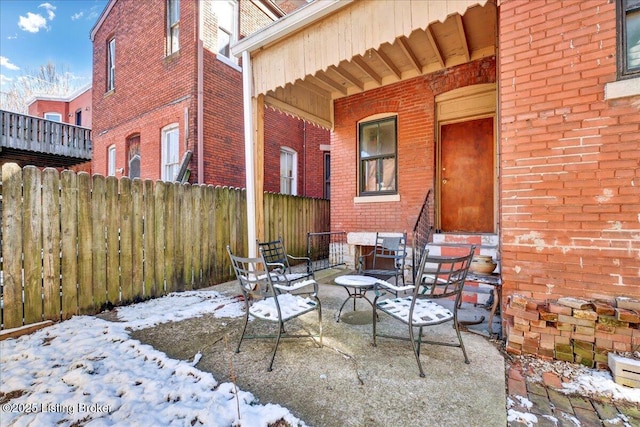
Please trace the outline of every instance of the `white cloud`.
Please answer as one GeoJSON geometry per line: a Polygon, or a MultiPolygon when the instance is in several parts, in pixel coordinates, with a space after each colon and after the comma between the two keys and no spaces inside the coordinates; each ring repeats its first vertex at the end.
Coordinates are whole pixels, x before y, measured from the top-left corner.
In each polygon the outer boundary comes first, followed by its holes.
{"type": "Polygon", "coordinates": [[[12,78],[8,77],[3,74],[0,74],[0,85],[3,85],[11,83],[13,80],[12,78]]]}
{"type": "Polygon", "coordinates": [[[73,14],[71,17],[72,21],[74,21],[80,19],[84,14],[84,12],[80,12],[73,14]]]}
{"type": "Polygon", "coordinates": [[[11,36],[7,36],[8,41],[9,40],[13,40],[18,38],[18,37],[17,33],[12,36],[10,35],[11,36]]]}
{"type": "Polygon", "coordinates": [[[54,10],[55,11],[56,9],[57,8],[49,3],[44,3],[37,6],[40,8],[44,8],[47,12],[48,18],[49,20],[53,20],[55,16],[54,10]]]}
{"type": "Polygon", "coordinates": [[[9,70],[16,71],[20,69],[21,68],[10,62],[10,61],[7,57],[1,56],[0,57],[0,67],[4,67],[8,69],[9,70]]]}
{"type": "Polygon", "coordinates": [[[19,28],[25,31],[32,33],[36,33],[43,29],[47,29],[47,21],[42,15],[29,12],[27,12],[27,17],[21,16],[20,15],[18,24],[19,28]]]}

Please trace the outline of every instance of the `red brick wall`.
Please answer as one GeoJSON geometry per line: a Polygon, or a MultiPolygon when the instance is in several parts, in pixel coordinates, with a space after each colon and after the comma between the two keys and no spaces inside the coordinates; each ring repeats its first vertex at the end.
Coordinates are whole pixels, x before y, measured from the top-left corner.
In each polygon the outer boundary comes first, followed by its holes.
{"type": "Polygon", "coordinates": [[[575,1],[540,0],[535,2],[503,0],[500,7],[499,34],[499,97],[501,116],[500,143],[502,275],[505,295],[514,293],[539,300],[568,296],[609,299],[618,295],[640,296],[640,127],[639,97],[605,100],[605,84],[616,80],[616,24],[615,3],[607,0],[575,1]]]}
{"type": "Polygon", "coordinates": [[[38,99],[29,105],[28,110],[28,115],[37,117],[44,118],[45,113],[60,113],[62,122],[69,123],[70,118],[68,116],[68,103],[64,101],[56,100],[50,100],[38,99]]]}
{"type": "Polygon", "coordinates": [[[331,230],[350,231],[407,231],[410,235],[428,190],[433,187],[434,169],[434,107],[434,98],[437,94],[468,85],[495,82],[495,58],[491,57],[456,67],[443,72],[438,72],[356,95],[336,100],[334,106],[336,127],[331,136],[332,149],[331,154],[331,197],[332,203],[331,230]],[[357,194],[357,122],[367,117],[379,113],[398,113],[398,186],[400,202],[364,203],[354,203],[354,198],[357,194]]]}

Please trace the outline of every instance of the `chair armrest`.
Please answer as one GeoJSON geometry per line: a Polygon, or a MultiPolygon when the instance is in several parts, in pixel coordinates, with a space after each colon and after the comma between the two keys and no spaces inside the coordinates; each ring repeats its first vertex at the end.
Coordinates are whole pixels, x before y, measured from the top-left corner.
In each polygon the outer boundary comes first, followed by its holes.
{"type": "Polygon", "coordinates": [[[374,291],[378,296],[381,295],[380,290],[381,288],[385,288],[391,290],[396,293],[414,289],[414,285],[409,285],[397,286],[383,280],[377,280],[374,285],[374,291]]]}
{"type": "Polygon", "coordinates": [[[318,285],[316,281],[312,279],[296,282],[290,285],[285,285],[277,283],[272,284],[276,288],[285,291],[290,292],[309,286],[313,286],[314,290],[314,294],[317,294],[318,290],[318,285]]]}
{"type": "Polygon", "coordinates": [[[307,256],[300,257],[294,256],[287,254],[287,257],[293,260],[303,260],[306,262],[307,274],[312,275],[313,273],[311,266],[311,261],[310,257],[305,257],[307,256]]]}
{"type": "Polygon", "coordinates": [[[358,256],[358,268],[357,270],[359,274],[361,274],[363,270],[364,264],[364,258],[370,256],[372,256],[374,253],[375,249],[366,254],[358,256]]]}

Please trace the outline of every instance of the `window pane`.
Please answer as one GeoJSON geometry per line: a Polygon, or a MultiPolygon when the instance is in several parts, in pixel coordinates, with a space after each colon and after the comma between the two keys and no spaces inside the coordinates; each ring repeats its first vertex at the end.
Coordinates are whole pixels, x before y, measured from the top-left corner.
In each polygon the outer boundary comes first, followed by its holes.
{"type": "Polygon", "coordinates": [[[226,56],[230,56],[230,35],[221,29],[218,32],[218,42],[217,51],[222,55],[226,56]]]}
{"type": "Polygon", "coordinates": [[[179,50],[179,26],[177,25],[171,28],[171,33],[170,37],[171,41],[171,53],[176,52],[179,50]]]}
{"type": "Polygon", "coordinates": [[[640,9],[632,12],[628,12],[626,16],[626,29],[627,38],[626,42],[627,48],[627,63],[629,69],[633,69],[640,68],[640,9]]]}
{"type": "Polygon", "coordinates": [[[362,168],[364,176],[364,182],[363,191],[366,192],[391,191],[395,191],[396,187],[395,180],[395,158],[385,158],[387,159],[366,160],[362,162],[362,168]]]}
{"type": "Polygon", "coordinates": [[[375,123],[362,126],[361,137],[361,157],[365,158],[375,156],[394,154],[396,145],[395,136],[395,121],[387,121],[385,122],[375,123]]]}
{"type": "Polygon", "coordinates": [[[172,25],[178,22],[180,18],[179,5],[179,0],[169,0],[169,24],[172,25]]]}
{"type": "Polygon", "coordinates": [[[138,156],[134,156],[129,162],[129,178],[139,178],[140,176],[140,157],[138,156]]]}
{"type": "Polygon", "coordinates": [[[232,3],[227,1],[220,1],[215,3],[217,8],[216,13],[218,20],[218,26],[227,30],[228,33],[231,33],[233,26],[233,10],[234,8],[232,3]]]}

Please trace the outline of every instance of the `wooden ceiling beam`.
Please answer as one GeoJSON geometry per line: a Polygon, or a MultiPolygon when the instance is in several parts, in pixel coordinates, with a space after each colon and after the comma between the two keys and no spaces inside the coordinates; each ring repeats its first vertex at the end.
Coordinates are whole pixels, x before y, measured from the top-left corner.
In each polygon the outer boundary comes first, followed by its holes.
{"type": "Polygon", "coordinates": [[[415,69],[420,73],[422,73],[422,66],[419,61],[412,49],[406,36],[401,36],[396,39],[399,47],[402,51],[408,58],[410,63],[413,67],[415,69]]]}
{"type": "Polygon", "coordinates": [[[332,65],[328,68],[330,69],[354,85],[358,87],[361,91],[364,90],[364,83],[360,80],[351,74],[342,67],[337,67],[333,65],[332,65]]]}
{"type": "Polygon", "coordinates": [[[324,98],[331,99],[331,91],[326,90],[319,86],[313,83],[306,80],[302,80],[298,79],[295,83],[296,86],[299,86],[324,98]]]}
{"type": "Polygon", "coordinates": [[[401,79],[401,72],[396,66],[390,58],[381,50],[371,49],[372,54],[376,56],[400,81],[401,79]]]}
{"type": "Polygon", "coordinates": [[[352,59],[352,63],[362,70],[365,73],[371,77],[378,85],[382,85],[382,80],[381,76],[376,73],[364,60],[361,56],[357,56],[352,59]]]}
{"type": "Polygon", "coordinates": [[[432,48],[441,67],[441,68],[445,68],[445,63],[444,58],[441,51],[440,50],[437,42],[430,26],[429,26],[426,31],[427,36],[432,48]]]}
{"type": "Polygon", "coordinates": [[[331,92],[337,91],[346,96],[347,94],[347,89],[343,86],[331,79],[322,73],[320,72],[313,76],[308,76],[307,79],[311,79],[311,82],[315,84],[320,83],[320,86],[324,86],[330,88],[331,92]]]}
{"type": "Polygon", "coordinates": [[[458,34],[462,47],[466,62],[470,61],[470,53],[469,48],[466,37],[464,25],[461,15],[455,14],[456,26],[458,30],[458,34]]]}

